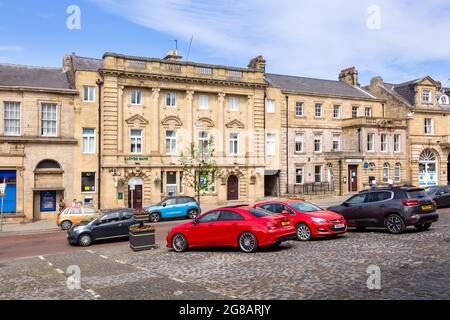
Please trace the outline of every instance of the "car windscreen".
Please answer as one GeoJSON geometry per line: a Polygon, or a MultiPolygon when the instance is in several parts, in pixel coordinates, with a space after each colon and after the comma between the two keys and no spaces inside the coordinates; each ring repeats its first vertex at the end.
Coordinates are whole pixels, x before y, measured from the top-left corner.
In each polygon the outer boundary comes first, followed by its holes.
{"type": "Polygon", "coordinates": [[[297,211],[302,212],[314,212],[321,211],[324,210],[312,204],[305,202],[292,202],[288,204],[297,211]]]}
{"type": "Polygon", "coordinates": [[[408,198],[412,199],[427,198],[428,196],[424,189],[415,189],[413,190],[409,190],[405,193],[407,193],[408,198]]]}
{"type": "Polygon", "coordinates": [[[267,216],[273,215],[273,213],[272,212],[261,209],[247,209],[249,210],[245,210],[254,216],[258,218],[261,218],[267,216]]]}
{"type": "Polygon", "coordinates": [[[427,188],[426,191],[427,194],[432,195],[436,193],[439,189],[440,188],[427,188]]]}

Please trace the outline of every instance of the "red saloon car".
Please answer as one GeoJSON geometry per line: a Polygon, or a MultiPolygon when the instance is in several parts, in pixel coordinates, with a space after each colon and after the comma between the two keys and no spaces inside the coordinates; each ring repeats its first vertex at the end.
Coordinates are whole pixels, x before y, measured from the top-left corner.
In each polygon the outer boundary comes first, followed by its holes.
{"type": "Polygon", "coordinates": [[[296,228],[297,239],[303,241],[308,241],[315,237],[335,236],[347,232],[347,223],[342,215],[330,211],[324,210],[310,203],[296,200],[278,200],[256,203],[255,208],[263,209],[279,215],[281,213],[289,216],[292,223],[296,228]]]}
{"type": "Polygon", "coordinates": [[[173,228],[169,233],[167,237],[167,247],[172,249],[177,252],[183,252],[190,248],[199,247],[233,247],[238,248],[246,253],[251,253],[256,251],[259,247],[272,246],[278,246],[281,242],[295,239],[295,229],[286,215],[280,215],[274,214],[265,210],[244,206],[221,208],[209,211],[201,215],[191,222],[185,223],[173,228]]]}

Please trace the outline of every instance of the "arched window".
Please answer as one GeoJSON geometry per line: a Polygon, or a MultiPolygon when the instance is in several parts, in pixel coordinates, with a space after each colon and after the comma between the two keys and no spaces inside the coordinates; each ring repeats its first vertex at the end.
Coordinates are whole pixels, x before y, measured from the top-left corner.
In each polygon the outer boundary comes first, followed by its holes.
{"type": "Polygon", "coordinates": [[[419,161],[419,182],[420,186],[432,186],[438,184],[438,172],[437,168],[438,164],[438,160],[437,155],[434,150],[430,149],[426,149],[420,154],[419,161]]]}
{"type": "Polygon", "coordinates": [[[390,167],[388,163],[384,163],[383,166],[383,182],[388,182],[389,178],[389,171],[390,167]]]}
{"type": "Polygon", "coordinates": [[[36,169],[61,169],[61,166],[56,161],[52,160],[43,160],[37,165],[36,169]]]}
{"type": "Polygon", "coordinates": [[[449,103],[449,97],[446,95],[442,95],[439,100],[441,101],[439,101],[441,105],[448,105],[449,103]]]}
{"type": "Polygon", "coordinates": [[[401,165],[400,163],[396,163],[395,165],[395,169],[394,178],[395,182],[400,182],[401,180],[401,165]]]}

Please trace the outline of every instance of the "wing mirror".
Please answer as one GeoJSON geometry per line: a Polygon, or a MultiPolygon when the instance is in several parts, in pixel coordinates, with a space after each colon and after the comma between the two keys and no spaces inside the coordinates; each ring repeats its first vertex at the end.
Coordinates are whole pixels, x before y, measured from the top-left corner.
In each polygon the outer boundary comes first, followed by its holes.
{"type": "Polygon", "coordinates": [[[345,207],[349,207],[350,206],[348,202],[344,202],[342,205],[345,207]]]}
{"type": "Polygon", "coordinates": [[[283,210],[281,213],[281,214],[286,215],[290,215],[290,212],[287,210],[283,210]]]}
{"type": "Polygon", "coordinates": [[[166,207],[167,205],[167,203],[163,203],[163,205],[161,206],[166,207]]]}
{"type": "Polygon", "coordinates": [[[196,219],[195,220],[194,219],[192,223],[194,224],[192,225],[196,225],[200,222],[196,219]]]}

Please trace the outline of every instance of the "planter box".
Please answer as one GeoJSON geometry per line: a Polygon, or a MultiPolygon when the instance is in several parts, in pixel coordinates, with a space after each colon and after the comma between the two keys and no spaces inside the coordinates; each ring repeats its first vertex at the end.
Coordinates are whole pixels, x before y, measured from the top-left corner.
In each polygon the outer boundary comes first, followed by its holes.
{"type": "Polygon", "coordinates": [[[148,231],[142,231],[134,232],[130,231],[129,234],[129,239],[130,247],[133,251],[137,252],[138,251],[148,250],[156,248],[155,237],[155,230],[152,230],[148,231]]]}

